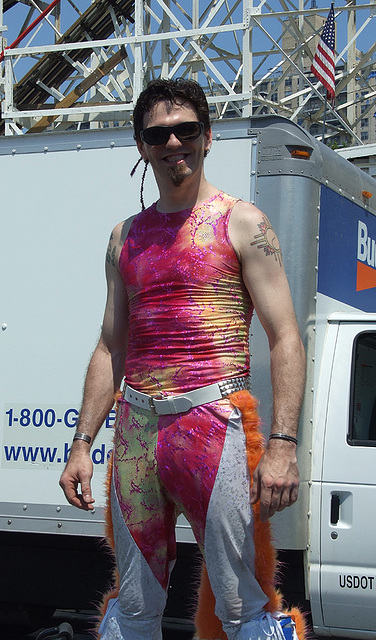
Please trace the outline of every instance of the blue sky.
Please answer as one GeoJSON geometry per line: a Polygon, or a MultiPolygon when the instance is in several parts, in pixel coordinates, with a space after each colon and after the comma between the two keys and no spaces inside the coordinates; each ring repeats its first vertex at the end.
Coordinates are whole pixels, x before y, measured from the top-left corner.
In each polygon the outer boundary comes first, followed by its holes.
{"type": "MultiPolygon", "coordinates": [[[[28,6],[19,3],[4,14],[4,24],[8,26],[8,31],[4,33],[8,45],[18,36],[28,12],[28,6]]],[[[376,27],[376,18],[373,18],[356,41],[358,49],[366,51],[375,40],[376,27]]],[[[61,31],[64,32],[77,18],[77,14],[67,0],[61,0],[61,31]]],[[[346,45],[347,33],[347,12],[343,12],[336,20],[337,24],[337,41],[336,48],[338,52],[346,45]]],[[[45,23],[32,41],[33,45],[53,43],[54,34],[53,29],[45,23]]],[[[270,49],[270,42],[257,28],[254,32],[254,51],[270,49]]],[[[274,37],[278,38],[282,28],[276,18],[262,20],[262,23],[274,37]]],[[[233,36],[221,34],[215,41],[226,48],[235,50],[233,36]]],[[[361,25],[370,14],[370,10],[357,10],[357,26],[361,25]]],[[[73,0],[80,11],[84,12],[90,4],[89,0],[73,0]]],[[[240,3],[233,15],[234,22],[242,22],[242,4],[240,3]]],[[[330,3],[317,0],[317,7],[322,9],[322,15],[326,16],[330,3]]],[[[281,6],[278,0],[271,0],[268,5],[275,11],[281,11],[281,6]]],[[[190,0],[180,0],[181,5],[190,13],[192,4],[190,0]]],[[[190,27],[189,20],[180,13],[179,18],[186,28],[190,27]]],[[[161,16],[161,9],[155,2],[151,7],[161,16]]],[[[273,66],[279,59],[275,56],[271,56],[269,66],[273,66]]],[[[339,11],[345,1],[335,3],[335,12],[339,11]]],[[[25,46],[31,37],[30,33],[20,46],[25,46]]],[[[207,6],[207,2],[202,0],[199,8],[207,6]]],[[[19,65],[19,70],[23,69],[26,63],[22,61],[19,65]]],[[[16,68],[17,80],[22,76],[16,68]]],[[[32,17],[33,21],[37,16],[36,11],[32,17]]],[[[311,6],[311,0],[306,6],[311,6]]],[[[230,7],[236,4],[230,2],[230,7]]]]}

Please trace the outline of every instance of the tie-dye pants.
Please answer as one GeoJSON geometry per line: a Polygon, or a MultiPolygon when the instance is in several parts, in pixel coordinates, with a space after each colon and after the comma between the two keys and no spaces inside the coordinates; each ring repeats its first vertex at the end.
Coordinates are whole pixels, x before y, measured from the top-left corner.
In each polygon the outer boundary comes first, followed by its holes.
{"type": "Polygon", "coordinates": [[[111,503],[116,559],[120,580],[119,597],[110,600],[99,630],[101,640],[161,640],[161,624],[169,578],[176,556],[175,525],[178,514],[183,513],[189,521],[204,558],[216,602],[216,614],[223,624],[229,639],[237,637],[242,626],[261,611],[268,600],[254,576],[253,516],[250,501],[250,482],[241,412],[227,399],[194,408],[185,414],[158,416],[121,401],[115,433],[111,503]]]}

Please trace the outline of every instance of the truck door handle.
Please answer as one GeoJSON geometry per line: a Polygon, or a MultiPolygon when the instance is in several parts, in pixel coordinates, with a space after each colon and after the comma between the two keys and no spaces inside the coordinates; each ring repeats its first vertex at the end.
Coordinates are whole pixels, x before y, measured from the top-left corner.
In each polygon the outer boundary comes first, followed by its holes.
{"type": "Polygon", "coordinates": [[[334,525],[338,524],[339,519],[340,497],[338,494],[332,494],[331,499],[330,520],[330,524],[334,525]]]}

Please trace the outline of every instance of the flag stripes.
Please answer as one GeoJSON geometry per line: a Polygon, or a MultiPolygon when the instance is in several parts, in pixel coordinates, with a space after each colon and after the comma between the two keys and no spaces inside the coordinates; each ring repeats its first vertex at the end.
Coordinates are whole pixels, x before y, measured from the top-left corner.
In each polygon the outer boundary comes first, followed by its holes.
{"type": "Polygon", "coordinates": [[[335,42],[335,32],[334,9],[333,2],[320,38],[314,58],[312,62],[311,69],[312,73],[316,76],[327,90],[327,94],[330,99],[334,100],[335,96],[335,62],[334,58],[335,42]]]}

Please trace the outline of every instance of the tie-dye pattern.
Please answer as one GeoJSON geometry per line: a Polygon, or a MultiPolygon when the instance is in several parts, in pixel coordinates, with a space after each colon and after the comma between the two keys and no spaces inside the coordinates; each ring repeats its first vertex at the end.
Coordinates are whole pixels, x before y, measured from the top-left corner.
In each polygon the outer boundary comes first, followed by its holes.
{"type": "Polygon", "coordinates": [[[155,417],[148,411],[133,407],[124,401],[120,403],[114,446],[114,484],[119,505],[125,522],[132,536],[162,587],[166,589],[169,577],[169,564],[176,558],[175,523],[178,513],[184,513],[191,525],[199,545],[203,552],[206,515],[226,434],[228,418],[233,408],[228,399],[193,409],[186,414],[155,417]]]}
{"type": "MultiPolygon", "coordinates": [[[[240,264],[229,239],[227,223],[236,200],[221,192],[192,209],[169,214],[158,212],[155,204],[139,214],[133,222],[121,253],[119,264],[129,300],[129,343],[125,366],[125,382],[151,395],[182,392],[225,379],[249,374],[248,336],[253,307],[242,280],[240,264]]],[[[233,442],[237,452],[242,451],[241,462],[246,470],[244,433],[238,423],[230,420],[235,408],[228,398],[194,408],[185,414],[158,416],[120,400],[114,441],[113,496],[123,521],[160,587],[167,589],[171,564],[175,558],[175,524],[178,513],[185,513],[201,549],[205,556],[207,517],[226,442],[233,442]]],[[[124,615],[134,615],[126,604],[129,581],[129,561],[122,567],[121,558],[129,558],[120,551],[117,558],[120,577],[119,602],[124,615]]],[[[235,490],[245,495],[245,505],[249,499],[248,482],[235,490]]],[[[252,537],[249,521],[251,511],[247,506],[247,537],[252,537]]],[[[123,544],[119,528],[118,549],[123,544]]],[[[226,508],[224,504],[223,517],[226,522],[226,508]]],[[[260,602],[257,594],[255,606],[260,602]]]]}
{"type": "Polygon", "coordinates": [[[139,214],[133,222],[120,256],[120,269],[127,290],[129,301],[129,347],[125,365],[126,381],[137,389],[154,394],[193,389],[219,380],[249,374],[248,336],[253,307],[242,280],[240,265],[228,236],[228,220],[236,200],[221,192],[215,196],[191,209],[166,214],[158,212],[155,204],[139,214]]]}

